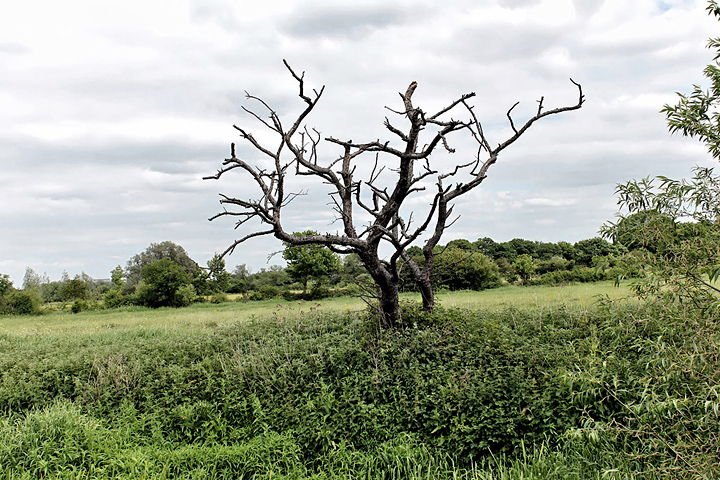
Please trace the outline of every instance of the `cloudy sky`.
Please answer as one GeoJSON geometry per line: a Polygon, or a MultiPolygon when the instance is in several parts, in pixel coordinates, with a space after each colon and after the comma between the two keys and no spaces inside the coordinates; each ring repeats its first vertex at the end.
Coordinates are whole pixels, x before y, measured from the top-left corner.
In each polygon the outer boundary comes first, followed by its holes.
{"type": "MultiPolygon", "coordinates": [[[[516,123],[531,115],[542,95],[548,108],[575,103],[577,92],[569,77],[582,84],[587,101],[582,109],[542,121],[502,155],[484,184],[459,202],[456,211],[462,215],[444,239],[491,237],[501,242],[516,237],[546,241],[574,241],[595,236],[600,225],[615,214],[614,186],[619,182],[648,175],[687,176],[694,164],[712,165],[701,143],[668,134],[660,107],[702,80],[702,69],[712,58],[705,41],[720,32],[720,25],[706,14],[702,0],[379,0],[365,1],[325,0],[107,0],[28,0],[3,5],[0,23],[0,273],[7,273],[19,288],[26,266],[53,279],[84,272],[96,278],[108,278],[110,270],[153,243],[168,240],[181,244],[200,265],[247,231],[235,231],[230,219],[206,220],[219,211],[218,192],[257,199],[247,178],[230,174],[219,181],[202,181],[202,176],[213,174],[229,154],[229,143],[240,141],[232,124],[248,127],[262,139],[274,142],[243,109],[245,91],[262,97],[288,121],[302,107],[295,84],[281,62],[284,58],[298,71],[305,71],[308,87],[327,87],[320,104],[307,123],[327,136],[362,141],[391,138],[381,123],[412,80],[419,83],[413,101],[428,111],[440,108],[465,92],[476,92],[475,109],[492,144],[502,142],[510,132],[504,112],[517,101],[516,123]]],[[[310,190],[288,213],[287,229],[335,230],[322,187],[310,190]]],[[[268,254],[281,248],[278,241],[264,237],[245,244],[227,259],[228,270],[245,263],[255,271],[267,265],[268,254]]],[[[474,151],[459,149],[455,156],[437,158],[445,166],[468,159],[474,151]]],[[[321,158],[332,159],[339,150],[324,144],[321,158]]],[[[238,151],[255,161],[249,148],[238,151]]],[[[278,255],[269,264],[283,262],[278,255]]]]}

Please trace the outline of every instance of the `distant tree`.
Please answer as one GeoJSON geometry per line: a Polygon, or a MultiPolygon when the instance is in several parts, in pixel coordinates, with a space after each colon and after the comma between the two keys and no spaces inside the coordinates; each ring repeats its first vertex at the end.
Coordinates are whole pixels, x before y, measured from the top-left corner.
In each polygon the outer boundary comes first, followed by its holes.
{"type": "Polygon", "coordinates": [[[118,288],[113,288],[106,292],[103,297],[103,306],[106,308],[117,308],[128,304],[129,299],[120,292],[122,291],[118,288]]]}
{"type": "Polygon", "coordinates": [[[31,289],[32,290],[14,291],[10,292],[4,299],[4,309],[5,313],[16,315],[35,315],[40,313],[39,305],[40,299],[39,295],[36,291],[31,289]]]}
{"type": "Polygon", "coordinates": [[[511,262],[516,260],[518,254],[514,247],[508,242],[497,243],[495,248],[494,257],[495,259],[504,258],[511,262]]]}
{"type": "Polygon", "coordinates": [[[179,266],[192,278],[199,268],[198,264],[193,260],[189,256],[183,247],[170,241],[165,241],[158,243],[151,243],[149,247],[143,252],[132,257],[127,263],[125,271],[126,275],[127,283],[132,286],[137,284],[142,278],[142,269],[147,265],[160,260],[167,259],[179,266]]]}
{"type": "Polygon", "coordinates": [[[257,272],[251,274],[248,280],[251,289],[257,289],[264,286],[282,287],[291,284],[293,281],[284,267],[277,265],[273,265],[268,268],[262,268],[257,272]]]}
{"type": "Polygon", "coordinates": [[[226,292],[228,288],[230,280],[230,274],[225,269],[225,262],[219,254],[215,254],[207,263],[208,268],[207,272],[209,277],[208,281],[212,292],[226,292]]]}
{"type": "Polygon", "coordinates": [[[406,251],[407,255],[411,257],[421,257],[423,254],[423,249],[418,246],[414,245],[409,247],[408,247],[406,251]]]}
{"type": "Polygon", "coordinates": [[[58,281],[53,281],[46,283],[42,284],[40,289],[41,297],[44,302],[56,302],[63,301],[62,294],[62,289],[64,285],[64,282],[58,281]]]}
{"type": "MultiPolygon", "coordinates": [[[[283,257],[286,261],[288,265],[285,270],[294,280],[299,281],[303,284],[303,293],[307,293],[307,286],[310,278],[318,280],[325,276],[338,272],[341,267],[341,262],[339,256],[331,251],[329,248],[320,244],[312,244],[296,245],[285,241],[284,246],[283,257]]],[[[301,232],[294,232],[293,235],[297,237],[310,236],[318,235],[318,233],[310,230],[301,232]]]]}
{"type": "Polygon", "coordinates": [[[0,274],[0,298],[11,292],[14,288],[11,280],[10,279],[9,275],[5,274],[0,274]]]}
{"type": "Polygon", "coordinates": [[[536,271],[540,274],[561,270],[566,270],[570,269],[574,266],[574,262],[567,260],[561,256],[554,256],[546,260],[541,260],[536,263],[536,271]]]}
{"type": "Polygon", "coordinates": [[[457,248],[448,247],[436,256],[436,285],[453,290],[461,290],[465,289],[476,290],[482,290],[496,287],[500,285],[500,276],[498,267],[491,259],[480,253],[457,248]]]}
{"type": "Polygon", "coordinates": [[[61,288],[61,297],[64,301],[85,300],[89,297],[90,292],[87,283],[83,280],[81,276],[77,275],[76,277],[64,283],[61,288]]]}
{"type": "Polygon", "coordinates": [[[137,285],[136,296],[140,304],[154,308],[166,306],[173,307],[185,306],[191,302],[195,291],[190,284],[191,277],[182,267],[168,258],[166,258],[145,265],[141,272],[142,281],[137,285]]]}
{"type": "Polygon", "coordinates": [[[494,260],[494,261],[498,268],[500,275],[506,279],[506,280],[510,281],[514,280],[516,275],[512,265],[510,261],[506,258],[498,258],[494,260]]]}
{"type": "Polygon", "coordinates": [[[477,251],[477,247],[467,239],[455,239],[447,243],[447,247],[457,249],[468,251],[477,251]]]}
{"type": "Polygon", "coordinates": [[[614,245],[600,237],[595,237],[595,238],[578,241],[574,246],[575,250],[575,259],[576,263],[586,266],[591,266],[593,257],[601,257],[609,255],[615,255],[620,256],[628,250],[623,247],[614,245]]]}
{"type": "Polygon", "coordinates": [[[28,288],[21,291],[15,289],[9,276],[5,274],[0,274],[0,314],[23,315],[31,315],[40,313],[39,305],[40,301],[40,297],[36,285],[32,283],[34,271],[29,266],[26,272],[26,279],[31,279],[28,284],[28,288]],[[27,275],[28,271],[32,272],[30,276],[27,275]]]}
{"type": "Polygon", "coordinates": [[[532,257],[537,258],[537,242],[532,241],[519,238],[516,238],[504,243],[515,252],[516,256],[523,255],[528,255],[532,257]]]}
{"type": "Polygon", "coordinates": [[[40,275],[34,271],[31,267],[27,267],[24,276],[22,290],[33,290],[40,293],[41,287],[44,283],[49,283],[49,278],[45,275],[40,275]]]}
{"type": "Polygon", "coordinates": [[[513,268],[515,272],[523,283],[527,283],[536,269],[536,266],[531,256],[527,254],[522,254],[518,256],[513,264],[513,268]]]}
{"type": "Polygon", "coordinates": [[[561,256],[562,254],[562,249],[559,245],[555,243],[545,242],[535,242],[535,253],[534,258],[541,260],[549,260],[554,257],[561,256]]]}
{"type": "Polygon", "coordinates": [[[111,272],[111,282],[114,287],[119,289],[122,288],[125,283],[125,272],[121,266],[122,265],[117,265],[111,272]]]}
{"type": "Polygon", "coordinates": [[[575,247],[567,241],[561,241],[557,243],[560,251],[560,255],[564,258],[569,261],[574,261],[576,254],[575,247]]]}
{"type": "Polygon", "coordinates": [[[237,246],[251,238],[270,235],[284,242],[298,246],[315,244],[328,247],[341,254],[357,253],[375,283],[381,322],[386,328],[399,325],[401,313],[399,302],[400,264],[411,271],[420,287],[424,310],[429,311],[434,307],[435,297],[431,282],[435,250],[445,232],[453,222],[455,202],[482,183],[502,152],[517,141],[532,125],[546,117],[582,108],[584,97],[580,85],[574,82],[578,90],[577,102],[567,106],[545,110],[542,97],[530,118],[521,125],[515,124],[511,114],[517,103],[506,112],[511,132],[507,138],[497,143],[487,138],[470,100],[475,93],[464,94],[434,111],[426,112],[416,105],[412,97],[418,85],[413,81],[402,94],[400,106],[392,110],[406,126],[398,128],[387,118],[384,123],[392,139],[366,142],[344,141],[329,136],[325,140],[337,151],[328,157],[320,153],[322,137],[317,131],[302,125],[320,100],[325,89],[306,91],[304,74],[299,75],[285,62],[291,76],[295,79],[304,108],[297,116],[286,121],[261,98],[248,94],[250,100],[257,103],[259,111],[244,109],[273,135],[273,140],[263,141],[247,130],[236,127],[242,139],[268,163],[258,163],[257,156],[246,159],[237,158],[233,143],[220,171],[205,179],[217,179],[231,171],[245,173],[258,192],[253,197],[243,185],[241,198],[221,194],[222,212],[210,219],[229,215],[239,226],[258,219],[264,226],[233,242],[223,254],[232,252],[237,246]],[[285,229],[283,209],[300,195],[291,190],[288,183],[293,175],[302,175],[329,185],[332,205],[342,230],[334,233],[294,236],[285,229]],[[430,157],[442,150],[454,153],[449,141],[460,134],[474,142],[472,155],[463,154],[462,161],[431,165],[430,157]],[[422,269],[408,254],[406,250],[428,232],[423,241],[424,262],[422,269]],[[428,189],[432,189],[430,207],[413,215],[408,207],[418,195],[428,195],[428,189]]]}
{"type": "Polygon", "coordinates": [[[343,258],[342,263],[342,275],[349,279],[353,279],[362,274],[368,274],[363,265],[361,258],[356,254],[348,254],[343,258]]]}
{"type": "Polygon", "coordinates": [[[0,314],[4,314],[9,313],[7,307],[8,296],[15,290],[8,274],[0,274],[0,314]]]}
{"type": "Polygon", "coordinates": [[[240,265],[237,265],[230,275],[227,291],[229,293],[246,293],[249,288],[248,282],[251,272],[244,263],[240,265]]]}
{"type": "Polygon", "coordinates": [[[235,267],[232,272],[231,275],[236,278],[245,280],[246,279],[250,276],[251,272],[251,270],[245,265],[247,264],[240,264],[235,267]]]}
{"type": "Polygon", "coordinates": [[[493,259],[498,258],[496,255],[496,251],[498,247],[498,243],[493,240],[494,239],[487,237],[476,239],[476,241],[472,243],[474,244],[476,250],[481,253],[493,259]]]}

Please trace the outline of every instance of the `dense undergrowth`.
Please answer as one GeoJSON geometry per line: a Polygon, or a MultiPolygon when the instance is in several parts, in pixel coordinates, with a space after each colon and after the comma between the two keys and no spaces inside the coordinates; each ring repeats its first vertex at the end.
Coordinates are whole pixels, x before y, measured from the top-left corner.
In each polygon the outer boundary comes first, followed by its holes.
{"type": "Polygon", "coordinates": [[[366,314],[303,314],[296,317],[254,321],[210,331],[175,331],[144,329],[72,335],[0,336],[0,478],[478,478],[717,478],[720,449],[718,333],[713,319],[677,308],[607,304],[595,310],[574,312],[562,308],[542,312],[509,308],[502,312],[439,309],[430,316],[406,305],[403,329],[382,332],[366,314]]]}

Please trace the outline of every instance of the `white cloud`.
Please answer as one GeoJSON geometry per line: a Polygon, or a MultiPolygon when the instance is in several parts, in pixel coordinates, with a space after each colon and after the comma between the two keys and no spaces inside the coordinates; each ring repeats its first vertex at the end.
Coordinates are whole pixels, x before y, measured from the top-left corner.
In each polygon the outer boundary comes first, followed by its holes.
{"type": "MultiPolygon", "coordinates": [[[[248,125],[262,142],[277,141],[242,111],[245,90],[263,97],[285,120],[304,106],[281,60],[285,57],[298,72],[305,70],[308,89],[327,85],[323,100],[307,123],[328,135],[365,142],[388,136],[381,123],[411,80],[420,82],[415,98],[428,110],[440,108],[463,92],[476,91],[476,110],[492,143],[500,142],[511,132],[504,112],[520,99],[513,118],[519,123],[533,113],[541,96],[547,109],[573,102],[577,93],[567,77],[582,83],[588,100],[583,109],[538,123],[502,156],[483,185],[456,206],[462,217],[448,232],[447,241],[459,232],[472,240],[487,235],[502,241],[515,237],[551,241],[588,239],[614,213],[614,183],[649,174],[686,175],[695,162],[711,163],[699,143],[669,135],[659,109],[675,99],[674,92],[703,81],[701,70],[713,57],[704,44],[717,30],[717,20],[707,17],[702,0],[595,0],[446,0],[348,2],[293,0],[247,3],[228,0],[140,1],[115,2],[28,0],[7,6],[0,17],[0,199],[0,270],[20,282],[26,265],[58,278],[63,268],[82,270],[99,277],[152,242],[169,239],[182,244],[201,263],[239,236],[230,222],[205,222],[219,209],[217,191],[245,197],[257,196],[247,178],[237,174],[219,182],[202,182],[200,177],[214,173],[228,154],[230,141],[253,163],[262,157],[244,145],[231,124],[248,125]]],[[[312,187],[309,195],[295,201],[287,227],[333,229],[325,191],[302,180],[292,188],[312,187]]],[[[257,270],[278,244],[266,238],[237,251],[228,264],[247,263],[257,270]]],[[[451,139],[459,154],[441,159],[446,169],[471,145],[451,139]]],[[[340,150],[324,144],[322,159],[333,158],[340,150]]],[[[429,201],[421,196],[410,205],[420,212],[429,201]]]]}
{"type": "Polygon", "coordinates": [[[548,206],[555,207],[573,205],[577,203],[577,199],[572,198],[570,199],[563,199],[541,198],[530,198],[525,201],[525,205],[540,206],[548,206]]]}

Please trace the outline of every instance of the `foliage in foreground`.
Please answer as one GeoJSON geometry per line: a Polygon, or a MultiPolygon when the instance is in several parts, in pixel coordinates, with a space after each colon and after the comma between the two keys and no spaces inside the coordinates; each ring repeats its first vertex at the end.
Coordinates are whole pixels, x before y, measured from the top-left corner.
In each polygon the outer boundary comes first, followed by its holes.
{"type": "Polygon", "coordinates": [[[375,329],[371,320],[354,314],[336,316],[308,314],[201,332],[172,332],[148,329],[65,336],[0,336],[0,409],[7,414],[0,423],[0,462],[7,478],[61,477],[66,478],[240,478],[320,478],[592,478],[717,477],[719,421],[716,385],[720,384],[718,333],[714,318],[700,319],[695,312],[609,304],[598,311],[571,313],[563,308],[543,313],[510,309],[500,313],[444,310],[428,316],[413,306],[406,307],[404,328],[390,332],[375,329]]]}

